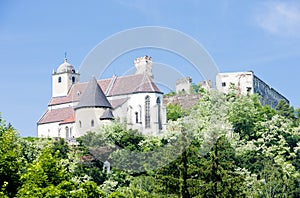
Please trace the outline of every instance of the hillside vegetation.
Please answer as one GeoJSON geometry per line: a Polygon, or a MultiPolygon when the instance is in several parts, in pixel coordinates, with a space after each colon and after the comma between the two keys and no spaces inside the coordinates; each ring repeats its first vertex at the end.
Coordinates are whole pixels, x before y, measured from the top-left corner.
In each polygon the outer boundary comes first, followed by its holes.
{"type": "Polygon", "coordinates": [[[261,105],[256,95],[248,96],[237,96],[233,93],[226,95],[213,92],[207,93],[203,92],[203,96],[195,106],[188,110],[182,110],[179,106],[171,105],[167,108],[169,119],[167,129],[159,136],[144,136],[133,130],[127,130],[126,125],[115,122],[110,126],[104,127],[100,131],[88,132],[85,136],[78,138],[78,144],[70,145],[63,139],[20,137],[13,126],[8,125],[0,118],[0,197],[113,197],[185,197],[300,197],[300,111],[293,108],[283,102],[279,103],[276,109],[261,105]]]}

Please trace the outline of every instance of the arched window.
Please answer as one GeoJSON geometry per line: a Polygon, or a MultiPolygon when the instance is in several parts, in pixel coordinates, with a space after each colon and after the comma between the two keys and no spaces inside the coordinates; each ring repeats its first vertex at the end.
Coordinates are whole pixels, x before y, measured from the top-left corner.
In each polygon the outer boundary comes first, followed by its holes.
{"type": "Polygon", "coordinates": [[[69,128],[66,126],[65,130],[66,134],[66,139],[70,138],[69,137],[69,128]]]}
{"type": "Polygon", "coordinates": [[[133,110],[132,106],[129,106],[127,110],[127,122],[128,124],[132,124],[133,117],[132,114],[132,108],[133,110]]]}
{"type": "Polygon", "coordinates": [[[135,118],[137,124],[139,121],[138,112],[135,112],[135,118]]]}
{"type": "Polygon", "coordinates": [[[70,127],[69,133],[69,137],[72,138],[72,127],[70,127]]]}
{"type": "Polygon", "coordinates": [[[79,122],[79,126],[81,129],[82,125],[82,124],[80,120],[79,122]]]}
{"type": "Polygon", "coordinates": [[[150,128],[150,97],[147,95],[145,98],[145,128],[150,128]]]}
{"type": "Polygon", "coordinates": [[[138,120],[139,118],[139,123],[142,123],[142,109],[141,105],[138,105],[138,110],[139,116],[138,120]]]}
{"type": "Polygon", "coordinates": [[[161,102],[159,96],[156,101],[157,105],[157,110],[158,116],[157,114],[158,121],[158,125],[160,131],[162,129],[161,114],[161,102]]]}
{"type": "Polygon", "coordinates": [[[72,80],[73,85],[75,82],[75,77],[73,75],[72,80]]]}
{"type": "Polygon", "coordinates": [[[94,127],[94,120],[91,120],[91,127],[94,127]]]}
{"type": "Polygon", "coordinates": [[[58,83],[61,83],[62,79],[61,77],[58,77],[58,83]]]}

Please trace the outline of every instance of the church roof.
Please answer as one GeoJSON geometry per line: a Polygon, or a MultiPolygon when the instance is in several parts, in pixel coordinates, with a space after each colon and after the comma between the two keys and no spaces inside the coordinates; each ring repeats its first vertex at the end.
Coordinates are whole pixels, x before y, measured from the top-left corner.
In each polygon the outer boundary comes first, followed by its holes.
{"type": "Polygon", "coordinates": [[[61,73],[68,72],[75,73],[75,70],[73,66],[69,63],[68,64],[66,57],[64,60],[64,64],[63,62],[59,67],[58,66],[57,73],[61,73]]]}
{"type": "Polygon", "coordinates": [[[145,74],[140,74],[138,75],[134,75],[119,77],[116,78],[114,84],[111,89],[107,95],[110,96],[128,94],[137,93],[142,92],[140,93],[147,92],[153,92],[162,93],[149,76],[145,74]]]}
{"type": "Polygon", "coordinates": [[[74,113],[72,114],[67,118],[63,120],[60,124],[61,126],[61,124],[65,124],[74,123],[75,121],[75,114],[74,113]]]}
{"type": "Polygon", "coordinates": [[[106,109],[106,110],[100,118],[100,120],[113,120],[114,118],[113,114],[112,113],[111,109],[106,109]]]}
{"type": "Polygon", "coordinates": [[[76,109],[87,107],[100,107],[111,108],[111,105],[107,99],[101,88],[97,82],[97,81],[94,76],[89,82],[85,91],[80,99],[80,100],[78,104],[75,108],[76,109]]]}
{"type": "Polygon", "coordinates": [[[156,92],[157,90],[159,91],[158,87],[156,85],[152,80],[150,76],[146,74],[144,74],[143,77],[142,81],[138,84],[134,91],[134,92],[138,93],[139,92],[156,92]]]}
{"type": "MultiPolygon", "coordinates": [[[[65,108],[60,108],[56,109],[48,110],[46,112],[38,122],[38,124],[43,124],[57,122],[61,122],[59,123],[60,125],[63,124],[74,123],[75,121],[75,114],[73,108],[74,107],[69,107],[65,108]]],[[[112,108],[116,108],[125,103],[129,98],[121,98],[123,99],[119,99],[109,100],[109,101],[112,107],[112,108]]],[[[107,111],[106,113],[104,113],[102,117],[110,118],[110,117],[107,111]]],[[[113,114],[112,117],[113,119],[113,114]]]]}
{"type": "MultiPolygon", "coordinates": [[[[134,75],[116,77],[99,80],[97,81],[99,85],[107,97],[119,95],[125,95],[135,93],[143,93],[147,92],[156,93],[162,93],[150,77],[146,75],[142,74],[134,75]]],[[[79,101],[83,95],[87,88],[87,82],[83,83],[77,83],[72,86],[67,96],[61,97],[52,97],[49,106],[68,103],[73,102],[79,101]]]]}
{"type": "MultiPolygon", "coordinates": [[[[53,105],[68,103],[73,102],[79,101],[86,89],[88,84],[87,82],[83,83],[77,83],[72,86],[67,96],[57,97],[52,97],[49,104],[50,106],[53,105]]],[[[103,91],[105,93],[110,83],[110,79],[102,79],[104,80],[99,80],[97,81],[100,87],[103,91]]]]}
{"type": "Polygon", "coordinates": [[[57,122],[62,122],[67,119],[74,114],[74,111],[72,107],[66,107],[68,108],[63,108],[47,110],[46,112],[38,122],[38,124],[43,124],[57,122]]]}
{"type": "Polygon", "coordinates": [[[124,104],[129,98],[127,97],[125,98],[110,100],[109,99],[110,104],[111,104],[113,109],[114,109],[124,104]]]}

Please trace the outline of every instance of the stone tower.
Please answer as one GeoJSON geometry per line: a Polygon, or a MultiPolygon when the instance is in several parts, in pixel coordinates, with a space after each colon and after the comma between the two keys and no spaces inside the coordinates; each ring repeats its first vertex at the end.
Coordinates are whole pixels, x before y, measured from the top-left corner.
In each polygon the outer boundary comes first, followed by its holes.
{"type": "Polygon", "coordinates": [[[78,82],[79,82],[80,77],[79,73],[75,72],[75,70],[73,66],[69,63],[68,63],[66,58],[65,58],[63,63],[59,66],[56,72],[54,71],[53,70],[52,77],[52,97],[56,97],[67,96],[68,92],[72,85],[78,82]]]}
{"type": "Polygon", "coordinates": [[[75,108],[75,114],[77,130],[77,134],[80,136],[84,135],[88,131],[94,131],[100,128],[104,124],[105,124],[107,120],[112,120],[113,116],[111,111],[112,107],[107,98],[103,92],[94,76],[89,82],[86,89],[81,98],[78,104],[75,108]]]}
{"type": "Polygon", "coordinates": [[[187,94],[189,94],[191,92],[192,84],[192,78],[188,77],[183,77],[185,78],[181,78],[176,81],[176,93],[187,94]]]}
{"type": "Polygon", "coordinates": [[[136,68],[136,73],[134,74],[146,74],[152,78],[153,80],[152,67],[152,58],[146,55],[146,56],[141,57],[137,58],[134,60],[134,64],[136,68]]]}

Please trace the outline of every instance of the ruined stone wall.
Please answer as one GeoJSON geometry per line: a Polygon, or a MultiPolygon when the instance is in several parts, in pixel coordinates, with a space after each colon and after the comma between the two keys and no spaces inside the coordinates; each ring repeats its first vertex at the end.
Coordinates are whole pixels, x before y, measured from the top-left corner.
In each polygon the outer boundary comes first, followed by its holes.
{"type": "Polygon", "coordinates": [[[177,94],[179,95],[169,96],[164,96],[163,98],[163,102],[164,106],[166,106],[171,103],[172,104],[178,104],[184,108],[184,109],[188,109],[192,107],[197,104],[198,100],[202,97],[200,94],[177,94]]]}

